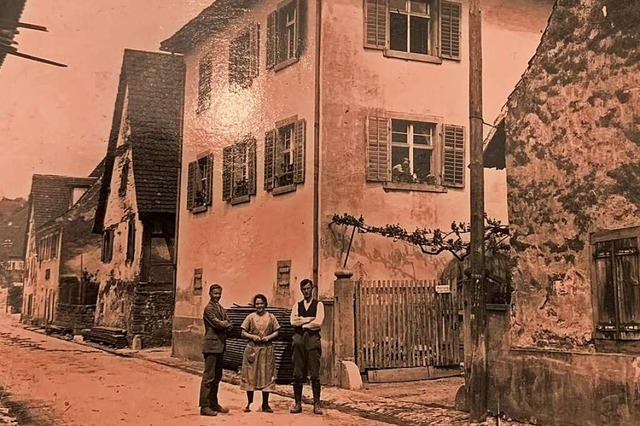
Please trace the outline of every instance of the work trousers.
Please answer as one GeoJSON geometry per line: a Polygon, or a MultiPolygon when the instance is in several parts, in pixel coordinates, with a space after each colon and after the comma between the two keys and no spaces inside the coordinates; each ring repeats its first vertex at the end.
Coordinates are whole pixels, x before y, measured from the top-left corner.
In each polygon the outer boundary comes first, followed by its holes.
{"type": "Polygon", "coordinates": [[[214,409],[219,405],[218,398],[218,392],[219,384],[222,378],[223,368],[223,353],[204,353],[205,362],[205,366],[202,379],[200,391],[199,404],[200,407],[210,407],[214,409]]]}
{"type": "Polygon", "coordinates": [[[312,383],[319,383],[320,379],[321,345],[321,340],[320,333],[316,331],[305,331],[301,333],[295,333],[293,337],[293,375],[294,383],[301,384],[305,382],[309,375],[312,383]]]}

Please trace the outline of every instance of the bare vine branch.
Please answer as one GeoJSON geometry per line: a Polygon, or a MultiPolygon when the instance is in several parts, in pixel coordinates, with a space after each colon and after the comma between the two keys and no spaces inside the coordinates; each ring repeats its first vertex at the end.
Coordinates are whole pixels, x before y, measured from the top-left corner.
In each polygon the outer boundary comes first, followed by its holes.
{"type": "MultiPolygon", "coordinates": [[[[426,255],[437,255],[447,251],[462,262],[469,254],[470,242],[463,237],[470,234],[470,224],[461,222],[452,222],[450,230],[444,231],[440,229],[416,228],[413,232],[409,232],[398,224],[389,224],[382,226],[367,225],[363,217],[357,218],[346,213],[342,215],[335,214],[329,226],[337,225],[352,226],[360,233],[372,233],[391,238],[395,241],[403,241],[416,246],[426,255]]],[[[497,220],[488,218],[485,213],[485,225],[484,230],[485,250],[489,252],[505,251],[509,249],[509,245],[505,242],[509,235],[509,228],[497,220]]]]}

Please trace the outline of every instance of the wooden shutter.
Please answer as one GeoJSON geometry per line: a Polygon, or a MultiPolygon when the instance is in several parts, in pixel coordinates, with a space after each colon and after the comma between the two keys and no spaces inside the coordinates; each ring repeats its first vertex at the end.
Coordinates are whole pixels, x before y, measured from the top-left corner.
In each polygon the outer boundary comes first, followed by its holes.
{"type": "Polygon", "coordinates": [[[259,46],[260,24],[252,24],[249,30],[250,38],[249,72],[250,78],[256,78],[259,74],[259,46]]]}
{"type": "Polygon", "coordinates": [[[464,187],[465,154],[464,143],[465,136],[464,127],[455,125],[450,125],[444,124],[444,131],[443,180],[443,185],[454,187],[464,187]]]}
{"type": "Polygon", "coordinates": [[[305,178],[305,139],[306,121],[304,120],[299,120],[295,123],[294,134],[294,150],[293,154],[294,158],[294,177],[293,179],[294,183],[303,183],[305,178]]]}
{"type": "Polygon", "coordinates": [[[276,135],[276,130],[272,130],[265,133],[265,139],[264,169],[264,189],[268,191],[274,188],[275,171],[275,157],[276,135]]]}
{"type": "Polygon", "coordinates": [[[371,116],[367,118],[366,128],[367,142],[367,162],[366,181],[378,181],[380,182],[389,181],[390,169],[389,162],[390,164],[389,152],[390,148],[389,137],[389,121],[387,117],[371,116]]]}
{"type": "Polygon", "coordinates": [[[206,186],[205,191],[206,198],[205,205],[210,206],[212,205],[213,173],[213,154],[208,154],[206,158],[205,174],[206,180],[206,186]]]}
{"type": "Polygon", "coordinates": [[[246,143],[247,166],[248,188],[248,195],[256,195],[256,138],[249,138],[246,143]]]}
{"type": "Polygon", "coordinates": [[[266,69],[270,69],[274,67],[276,63],[277,32],[277,11],[274,11],[268,15],[267,20],[267,26],[266,59],[266,69]]]}
{"type": "Polygon", "coordinates": [[[460,60],[461,22],[462,7],[460,3],[442,0],[441,5],[440,13],[441,43],[441,57],[447,59],[460,60]]]}
{"type": "Polygon", "coordinates": [[[231,200],[232,196],[232,190],[233,168],[233,146],[230,146],[223,148],[223,177],[222,190],[222,197],[223,201],[227,201],[231,200]]]}
{"type": "Polygon", "coordinates": [[[195,182],[196,176],[196,169],[198,166],[196,161],[193,161],[188,164],[187,192],[187,198],[186,202],[187,210],[191,210],[194,208],[195,200],[195,192],[197,186],[195,182]]]}
{"type": "Polygon", "coordinates": [[[300,53],[302,49],[302,44],[304,31],[303,26],[304,23],[302,17],[301,0],[295,0],[296,5],[295,6],[295,45],[295,49],[293,57],[298,58],[300,57],[300,53]]]}
{"type": "Polygon", "coordinates": [[[386,45],[387,23],[387,18],[388,14],[387,7],[387,0],[364,0],[364,18],[365,22],[364,29],[364,46],[366,47],[378,49],[384,49],[386,45]]]}

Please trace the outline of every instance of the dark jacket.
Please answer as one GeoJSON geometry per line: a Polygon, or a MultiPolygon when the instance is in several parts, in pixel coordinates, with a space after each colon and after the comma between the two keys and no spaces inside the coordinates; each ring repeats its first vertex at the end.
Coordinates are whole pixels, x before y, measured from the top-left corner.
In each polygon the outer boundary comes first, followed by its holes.
{"type": "Polygon", "coordinates": [[[231,330],[232,326],[229,320],[226,312],[219,303],[215,303],[211,300],[204,309],[203,320],[204,320],[205,332],[203,346],[203,353],[223,353],[225,348],[226,333],[231,330]]]}

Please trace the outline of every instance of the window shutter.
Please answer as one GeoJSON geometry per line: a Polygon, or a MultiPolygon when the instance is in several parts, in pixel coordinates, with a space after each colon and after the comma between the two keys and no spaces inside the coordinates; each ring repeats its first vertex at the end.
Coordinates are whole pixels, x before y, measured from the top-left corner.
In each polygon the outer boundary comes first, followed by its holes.
{"type": "Polygon", "coordinates": [[[465,134],[464,127],[455,125],[444,125],[444,150],[443,173],[443,185],[454,187],[464,187],[464,163],[465,159],[464,144],[465,134]]]}
{"type": "Polygon", "coordinates": [[[256,138],[251,138],[247,140],[247,150],[246,154],[247,158],[248,192],[249,195],[256,195],[256,138]]]}
{"type": "Polygon", "coordinates": [[[213,155],[209,154],[206,158],[206,168],[205,172],[206,182],[207,187],[206,190],[206,200],[205,205],[210,206],[212,205],[212,200],[213,178],[213,155]]]}
{"type": "Polygon", "coordinates": [[[250,29],[250,49],[249,70],[249,74],[250,78],[256,78],[259,74],[259,46],[260,24],[253,24],[250,29]]]}
{"type": "Polygon", "coordinates": [[[370,116],[367,120],[366,130],[367,138],[367,164],[366,181],[376,181],[380,182],[389,181],[390,170],[389,165],[390,161],[389,156],[390,145],[389,140],[389,120],[385,117],[380,117],[370,116]]]}
{"type": "Polygon", "coordinates": [[[460,60],[461,23],[461,19],[462,7],[460,3],[443,0],[441,4],[440,22],[441,34],[441,57],[447,59],[460,60]]]}
{"type": "Polygon", "coordinates": [[[275,157],[276,135],[276,130],[272,130],[265,133],[265,144],[264,167],[264,189],[268,191],[274,188],[275,169],[275,157]]]}
{"type": "Polygon", "coordinates": [[[299,59],[302,48],[303,36],[304,32],[303,27],[304,23],[302,17],[301,0],[295,0],[296,2],[295,17],[296,15],[295,32],[295,46],[294,57],[299,59]]]}
{"type": "Polygon", "coordinates": [[[233,167],[233,146],[228,146],[223,149],[223,170],[222,197],[223,201],[227,201],[231,200],[232,196],[232,189],[233,167]]]}
{"type": "Polygon", "coordinates": [[[268,15],[267,20],[267,29],[266,68],[270,69],[274,67],[276,63],[277,30],[277,11],[274,11],[268,15]]]}
{"type": "Polygon", "coordinates": [[[195,184],[197,163],[198,162],[194,161],[188,164],[188,168],[187,191],[187,198],[186,202],[187,210],[191,210],[194,208],[195,198],[196,182],[195,184]]]}
{"type": "Polygon", "coordinates": [[[365,47],[380,49],[384,49],[386,45],[387,23],[387,0],[365,0],[364,4],[365,22],[365,28],[364,43],[365,47]]]}
{"type": "Polygon", "coordinates": [[[295,123],[294,134],[294,178],[293,180],[296,184],[304,182],[305,176],[305,137],[306,121],[304,120],[299,120],[295,123]]]}

